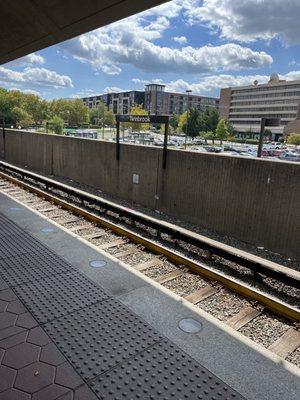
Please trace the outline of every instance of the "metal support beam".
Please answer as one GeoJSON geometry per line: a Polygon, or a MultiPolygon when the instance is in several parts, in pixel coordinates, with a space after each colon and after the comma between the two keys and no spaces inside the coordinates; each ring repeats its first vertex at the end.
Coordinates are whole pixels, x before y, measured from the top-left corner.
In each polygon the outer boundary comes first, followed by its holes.
{"type": "Polygon", "coordinates": [[[116,159],[119,160],[120,158],[120,121],[117,121],[116,124],[116,159]]]}
{"type": "Polygon", "coordinates": [[[263,117],[261,120],[260,134],[259,141],[258,149],[257,153],[257,157],[261,157],[262,153],[263,143],[265,127],[275,127],[280,126],[280,118],[267,118],[263,117]]]}
{"type": "Polygon", "coordinates": [[[167,155],[168,137],[169,123],[168,121],[165,125],[164,136],[163,154],[163,169],[166,169],[167,159],[167,155]]]}
{"type": "Polygon", "coordinates": [[[257,153],[257,157],[259,157],[260,158],[262,154],[263,140],[264,136],[264,132],[265,128],[266,118],[262,118],[261,121],[260,132],[258,148],[257,153]]]}

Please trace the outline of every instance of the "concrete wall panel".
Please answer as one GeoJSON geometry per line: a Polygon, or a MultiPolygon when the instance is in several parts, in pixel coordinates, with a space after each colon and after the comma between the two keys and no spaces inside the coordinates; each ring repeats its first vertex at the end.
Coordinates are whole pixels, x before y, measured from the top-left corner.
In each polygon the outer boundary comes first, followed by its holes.
{"type": "MultiPolygon", "coordinates": [[[[5,160],[12,163],[46,174],[67,178],[82,184],[90,186],[110,195],[160,211],[178,218],[258,246],[264,247],[300,259],[300,251],[297,240],[299,236],[299,213],[300,195],[299,180],[300,164],[211,154],[201,154],[172,150],[168,151],[167,170],[162,170],[162,150],[157,148],[121,144],[120,161],[116,160],[115,143],[42,134],[28,133],[6,129],[5,150],[5,160]],[[139,174],[139,184],[133,183],[133,174],[139,174]]],[[[0,131],[0,154],[3,154],[3,139],[0,131]]]]}

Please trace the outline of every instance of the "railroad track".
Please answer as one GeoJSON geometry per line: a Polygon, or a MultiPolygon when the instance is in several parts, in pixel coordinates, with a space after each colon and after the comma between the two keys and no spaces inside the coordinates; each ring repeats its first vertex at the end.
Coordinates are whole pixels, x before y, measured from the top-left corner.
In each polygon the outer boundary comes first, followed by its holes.
{"type": "Polygon", "coordinates": [[[117,259],[122,261],[212,314],[237,330],[252,338],[253,323],[259,325],[258,341],[279,355],[300,366],[300,342],[299,323],[300,319],[299,300],[299,289],[300,272],[231,247],[171,224],[156,219],[69,186],[5,163],[0,161],[0,191],[33,209],[81,238],[90,242],[117,259]],[[270,324],[276,326],[272,339],[265,339],[262,334],[264,327],[270,328],[270,324]],[[272,313],[281,316],[276,318],[272,313]]]}

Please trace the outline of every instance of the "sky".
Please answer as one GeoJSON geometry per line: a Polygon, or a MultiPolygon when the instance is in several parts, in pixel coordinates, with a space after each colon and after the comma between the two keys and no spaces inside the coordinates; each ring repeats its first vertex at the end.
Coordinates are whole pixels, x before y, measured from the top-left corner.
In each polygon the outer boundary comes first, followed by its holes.
{"type": "Polygon", "coordinates": [[[71,98],[82,97],[115,91],[132,90],[143,90],[146,83],[164,83],[167,91],[180,92],[190,89],[196,94],[207,96],[219,97],[220,88],[234,86],[251,84],[255,79],[264,84],[272,73],[278,73],[281,79],[293,80],[300,79],[300,0],[174,0],[141,13],[0,66],[0,86],[37,94],[44,98],[71,98]]]}

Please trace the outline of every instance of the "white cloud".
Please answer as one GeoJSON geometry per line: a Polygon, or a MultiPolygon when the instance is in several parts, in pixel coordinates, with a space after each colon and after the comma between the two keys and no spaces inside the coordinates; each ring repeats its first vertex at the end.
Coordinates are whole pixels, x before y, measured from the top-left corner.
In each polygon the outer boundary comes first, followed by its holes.
{"type": "MultiPolygon", "coordinates": [[[[205,95],[216,94],[221,88],[239,86],[244,86],[251,85],[256,79],[260,84],[267,83],[270,77],[267,75],[261,75],[257,74],[249,75],[237,75],[221,74],[219,75],[212,75],[204,76],[199,82],[190,83],[184,80],[180,79],[165,83],[166,87],[166,91],[177,92],[184,92],[188,89],[192,90],[193,94],[203,94],[205,95]]],[[[285,74],[279,74],[280,79],[287,80],[300,80],[300,71],[291,71],[285,74]]]]}
{"type": "Polygon", "coordinates": [[[77,92],[72,94],[71,97],[74,98],[81,98],[86,97],[95,96],[99,95],[99,91],[98,93],[93,89],[82,89],[77,92]]]}
{"type": "Polygon", "coordinates": [[[198,48],[187,46],[180,49],[173,49],[157,45],[147,39],[148,34],[153,38],[153,32],[159,31],[149,31],[137,32],[127,26],[120,26],[109,31],[101,29],[81,36],[63,44],[64,49],[70,52],[78,60],[85,63],[90,63],[94,69],[102,71],[107,74],[114,75],[121,73],[122,65],[131,65],[141,70],[155,72],[198,73],[213,71],[221,71],[260,68],[269,66],[273,61],[271,56],[264,52],[254,51],[249,48],[230,43],[219,46],[205,46],[198,48]]]}
{"type": "MultiPolygon", "coordinates": [[[[90,64],[94,70],[103,72],[110,75],[120,74],[124,65],[129,65],[144,71],[158,72],[195,73],[211,72],[259,68],[269,66],[273,61],[271,56],[262,51],[254,51],[249,48],[230,43],[219,46],[204,46],[197,48],[186,46],[179,49],[175,49],[159,45],[155,41],[161,38],[170,25],[170,19],[178,16],[184,9],[187,14],[194,0],[176,0],[145,12],[88,33],[60,44],[61,48],[66,52],[70,53],[73,57],[81,62],[90,64]]],[[[183,45],[186,39],[184,36],[173,38],[183,45]]]]}
{"type": "Polygon", "coordinates": [[[57,72],[46,69],[47,68],[29,67],[26,68],[22,71],[16,71],[0,66],[0,82],[6,86],[10,83],[12,83],[23,86],[35,87],[37,86],[58,88],[62,88],[67,87],[72,88],[73,84],[71,78],[65,75],[59,75],[57,72]]]}
{"type": "Polygon", "coordinates": [[[187,38],[184,36],[177,36],[173,38],[174,41],[180,44],[183,44],[187,43],[187,38]]]}
{"type": "Polygon", "coordinates": [[[11,68],[18,67],[22,67],[38,65],[43,65],[45,62],[45,58],[40,55],[33,53],[30,54],[5,64],[5,66],[11,68]]]}
{"type": "Polygon", "coordinates": [[[185,3],[185,16],[190,24],[203,23],[208,25],[214,30],[219,30],[222,37],[231,40],[235,40],[243,42],[251,42],[259,39],[266,40],[270,40],[274,38],[279,38],[283,40],[287,43],[300,43],[300,26],[299,22],[300,14],[300,0],[207,0],[203,0],[203,3],[198,0],[190,0],[185,3]]]}
{"type": "Polygon", "coordinates": [[[107,87],[103,90],[103,94],[116,92],[117,93],[125,91],[128,91],[123,89],[122,89],[118,87],[107,87]]]}
{"type": "Polygon", "coordinates": [[[171,19],[177,17],[180,13],[183,7],[182,2],[182,0],[178,0],[174,1],[170,1],[164,4],[155,7],[138,14],[139,19],[140,18],[152,16],[160,17],[161,16],[171,19]]]}

